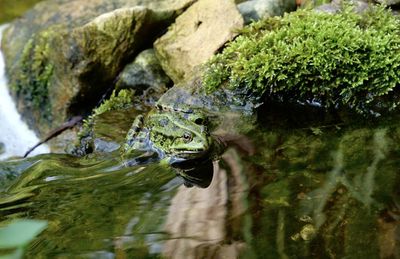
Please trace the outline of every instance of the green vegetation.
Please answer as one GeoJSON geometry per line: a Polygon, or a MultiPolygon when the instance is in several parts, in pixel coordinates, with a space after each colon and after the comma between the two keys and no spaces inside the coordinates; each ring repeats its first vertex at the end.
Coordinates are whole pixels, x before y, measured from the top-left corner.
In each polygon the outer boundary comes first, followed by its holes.
{"type": "Polygon", "coordinates": [[[366,113],[377,108],[381,108],[385,111],[394,109],[399,103],[395,98],[396,88],[400,81],[400,72],[398,68],[400,64],[400,21],[382,6],[375,6],[366,11],[363,15],[354,13],[351,7],[345,7],[340,14],[331,14],[307,10],[301,10],[288,14],[283,17],[274,17],[254,23],[243,30],[242,34],[226,47],[221,54],[216,55],[205,66],[204,83],[207,90],[212,91],[224,84],[233,89],[244,89],[257,96],[266,94],[270,97],[291,101],[309,102],[314,101],[320,102],[324,107],[350,107],[361,113],[366,113]]]}
{"type": "Polygon", "coordinates": [[[43,0],[1,0],[0,3],[0,24],[11,21],[13,19],[18,17],[25,12],[35,4],[43,0]]]}
{"type": "Polygon", "coordinates": [[[5,258],[14,259],[23,258],[23,253],[26,246],[39,234],[47,227],[47,222],[40,220],[26,220],[18,220],[14,221],[2,228],[0,228],[0,249],[9,250],[13,251],[9,254],[4,255],[0,258],[5,258]]]}
{"type": "Polygon", "coordinates": [[[124,109],[127,109],[133,106],[133,99],[134,91],[130,89],[124,89],[120,91],[119,90],[118,95],[114,90],[110,98],[104,101],[98,108],[94,109],[93,114],[93,116],[96,116],[108,111],[124,109]]]}
{"type": "Polygon", "coordinates": [[[21,59],[21,72],[11,76],[16,78],[12,81],[16,83],[11,85],[16,94],[23,97],[26,103],[32,103],[33,107],[42,111],[41,116],[47,120],[51,114],[51,105],[49,101],[48,87],[53,73],[54,66],[51,64],[49,56],[50,46],[49,40],[53,34],[49,31],[45,31],[32,37],[25,45],[21,59]]]}

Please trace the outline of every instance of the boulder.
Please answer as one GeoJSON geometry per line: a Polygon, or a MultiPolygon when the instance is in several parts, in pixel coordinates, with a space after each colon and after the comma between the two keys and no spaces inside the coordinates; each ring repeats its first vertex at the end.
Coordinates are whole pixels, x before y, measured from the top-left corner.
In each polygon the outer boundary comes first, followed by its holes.
{"type": "Polygon", "coordinates": [[[287,12],[294,11],[296,8],[296,0],[249,0],[251,1],[246,1],[239,4],[238,5],[239,12],[242,14],[244,19],[247,24],[253,21],[256,21],[263,18],[275,16],[280,16],[287,12]]]}
{"type": "Polygon", "coordinates": [[[211,0],[199,0],[178,17],[173,25],[170,26],[167,33],[157,40],[154,44],[156,54],[163,68],[171,79],[176,83],[189,78],[197,66],[205,62],[228,41],[234,37],[239,29],[243,27],[244,22],[242,17],[238,11],[233,0],[221,0],[217,1],[211,0]]]}
{"type": "Polygon", "coordinates": [[[184,10],[196,0],[153,0],[149,1],[135,0],[75,0],[71,1],[63,0],[53,0],[38,4],[21,19],[14,22],[6,32],[2,45],[6,60],[6,71],[9,77],[10,87],[13,94],[17,101],[17,107],[30,126],[39,132],[41,136],[74,115],[86,113],[95,106],[102,95],[111,87],[119,72],[123,69],[124,65],[133,59],[135,55],[152,43],[157,36],[184,10]]]}
{"type": "Polygon", "coordinates": [[[170,78],[165,74],[155,54],[154,49],[147,49],[138,54],[134,61],[126,66],[120,74],[116,83],[116,90],[125,89],[130,89],[134,90],[136,95],[143,95],[138,99],[151,105],[166,91],[171,82],[170,78]]]}

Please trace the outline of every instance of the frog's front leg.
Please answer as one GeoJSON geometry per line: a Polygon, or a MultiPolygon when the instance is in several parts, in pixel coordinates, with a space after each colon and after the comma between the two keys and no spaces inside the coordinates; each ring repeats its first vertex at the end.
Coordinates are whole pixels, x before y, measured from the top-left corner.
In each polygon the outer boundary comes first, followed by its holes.
{"type": "Polygon", "coordinates": [[[131,127],[126,136],[126,138],[124,146],[125,153],[130,153],[130,151],[135,150],[142,150],[146,149],[147,145],[146,146],[148,136],[147,132],[144,126],[144,116],[142,115],[138,115],[133,122],[131,127]]]}
{"type": "Polygon", "coordinates": [[[130,144],[131,141],[137,137],[139,132],[143,129],[144,125],[144,116],[142,115],[138,115],[135,119],[131,126],[131,127],[127,134],[126,139],[128,144],[130,144]]]}

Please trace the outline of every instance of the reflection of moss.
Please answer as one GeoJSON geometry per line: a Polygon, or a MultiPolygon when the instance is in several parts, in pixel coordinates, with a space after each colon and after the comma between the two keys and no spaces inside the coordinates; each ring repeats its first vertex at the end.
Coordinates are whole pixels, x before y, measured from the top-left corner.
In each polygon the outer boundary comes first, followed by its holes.
{"type": "Polygon", "coordinates": [[[356,125],[324,128],[317,136],[309,129],[260,129],[252,134],[259,152],[248,160],[251,161],[250,186],[260,186],[249,191],[256,194],[251,199],[250,209],[253,213],[253,246],[259,258],[270,255],[275,258],[283,246],[286,255],[307,258],[317,255],[322,258],[377,258],[383,249],[377,239],[388,239],[388,242],[393,242],[393,237],[386,237],[378,228],[379,222],[396,221],[391,215],[397,215],[398,188],[400,177],[398,173],[400,149],[397,144],[400,139],[398,116],[386,121],[381,121],[377,124],[371,121],[363,125],[356,125]],[[284,231],[280,232],[279,224],[284,225],[284,231]],[[279,216],[283,210],[285,216],[282,220],[279,216]]]}
{"type": "Polygon", "coordinates": [[[241,36],[227,46],[221,54],[215,56],[205,67],[204,83],[207,89],[211,91],[215,89],[225,82],[230,88],[243,88],[259,96],[265,93],[288,100],[317,101],[328,107],[349,106],[360,112],[366,112],[370,108],[382,106],[388,109],[394,108],[399,104],[395,99],[380,103],[381,97],[390,94],[400,82],[400,55],[399,51],[400,45],[400,28],[398,19],[382,7],[374,7],[362,15],[354,13],[348,8],[338,14],[330,14],[308,10],[301,10],[288,14],[283,17],[274,17],[255,23],[244,30],[241,36]]]}
{"type": "Polygon", "coordinates": [[[123,89],[117,93],[114,91],[109,99],[105,100],[98,108],[94,109],[92,115],[85,119],[82,128],[78,134],[78,139],[74,149],[72,152],[77,155],[83,155],[91,152],[92,148],[93,134],[93,127],[97,116],[101,115],[103,113],[116,110],[128,109],[132,107],[133,101],[134,91],[130,89],[123,89]]]}
{"type": "Polygon", "coordinates": [[[262,189],[262,194],[264,198],[264,201],[267,206],[281,207],[281,206],[285,207],[289,206],[290,190],[288,184],[288,182],[283,180],[284,181],[280,181],[273,183],[272,183],[266,186],[262,189]]]}
{"type": "Polygon", "coordinates": [[[41,111],[42,118],[49,119],[51,112],[51,104],[49,103],[48,88],[53,72],[53,66],[50,62],[49,55],[50,48],[49,39],[51,36],[51,31],[45,31],[34,36],[26,43],[22,53],[20,65],[22,72],[12,75],[14,84],[11,86],[15,93],[23,98],[26,103],[32,103],[33,108],[41,111]]]}

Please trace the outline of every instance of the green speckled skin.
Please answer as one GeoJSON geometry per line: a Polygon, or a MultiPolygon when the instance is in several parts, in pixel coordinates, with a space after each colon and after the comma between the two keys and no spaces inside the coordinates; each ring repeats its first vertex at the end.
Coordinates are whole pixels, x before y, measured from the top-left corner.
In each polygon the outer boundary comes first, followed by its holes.
{"type": "Polygon", "coordinates": [[[158,153],[161,158],[173,158],[172,161],[181,160],[196,159],[201,158],[209,154],[209,151],[212,145],[212,139],[209,134],[206,117],[203,113],[199,111],[188,113],[176,111],[169,111],[154,109],[146,117],[138,116],[133,123],[131,128],[127,135],[127,139],[125,147],[125,150],[128,154],[131,150],[152,150],[158,153]]]}

